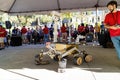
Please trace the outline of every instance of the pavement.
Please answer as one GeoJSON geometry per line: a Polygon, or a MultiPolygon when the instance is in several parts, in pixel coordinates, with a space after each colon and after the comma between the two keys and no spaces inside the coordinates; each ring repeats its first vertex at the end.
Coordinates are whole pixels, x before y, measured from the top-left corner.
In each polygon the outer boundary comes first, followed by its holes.
{"type": "Polygon", "coordinates": [[[11,46],[2,50],[0,50],[0,80],[120,80],[120,60],[118,60],[117,55],[114,48],[103,48],[100,46],[94,45],[80,45],[80,50],[86,50],[89,55],[90,53],[93,57],[93,61],[89,63],[85,63],[85,62],[79,66],[73,64],[72,58],[67,60],[67,65],[65,71],[66,72],[60,73],[58,71],[58,62],[55,61],[51,59],[50,58],[49,56],[45,56],[45,59],[50,61],[50,64],[46,65],[35,65],[34,58],[34,56],[40,52],[42,48],[43,49],[46,50],[43,44],[38,44],[36,45],[25,45],[13,47],[11,46]]]}

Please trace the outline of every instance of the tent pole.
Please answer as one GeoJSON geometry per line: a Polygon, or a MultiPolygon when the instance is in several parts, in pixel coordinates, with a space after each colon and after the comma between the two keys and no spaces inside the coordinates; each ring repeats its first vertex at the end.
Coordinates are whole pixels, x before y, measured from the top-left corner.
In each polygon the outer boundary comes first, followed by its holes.
{"type": "Polygon", "coordinates": [[[53,32],[54,36],[53,42],[57,42],[58,33],[57,28],[58,30],[58,21],[60,17],[60,13],[59,13],[55,11],[53,11],[52,14],[53,19],[54,23],[54,27],[53,25],[54,29],[54,34],[53,32]]]}
{"type": "Polygon", "coordinates": [[[96,6],[96,22],[98,22],[98,8],[96,6]]]}
{"type": "Polygon", "coordinates": [[[101,0],[97,0],[97,2],[95,6],[96,10],[96,22],[98,22],[98,13],[99,1],[101,0]]]}

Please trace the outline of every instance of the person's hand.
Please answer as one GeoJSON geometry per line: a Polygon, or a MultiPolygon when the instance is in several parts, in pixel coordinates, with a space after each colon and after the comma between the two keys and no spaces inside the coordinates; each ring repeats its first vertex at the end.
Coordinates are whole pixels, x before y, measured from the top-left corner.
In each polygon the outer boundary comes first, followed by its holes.
{"type": "Polygon", "coordinates": [[[112,26],[109,28],[115,30],[120,28],[120,27],[112,26]]]}

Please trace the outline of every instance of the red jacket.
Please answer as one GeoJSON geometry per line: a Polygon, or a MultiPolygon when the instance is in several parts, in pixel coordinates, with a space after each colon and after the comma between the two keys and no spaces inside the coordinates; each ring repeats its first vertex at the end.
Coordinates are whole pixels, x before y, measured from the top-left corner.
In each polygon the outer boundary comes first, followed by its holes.
{"type": "Polygon", "coordinates": [[[65,33],[66,32],[66,28],[67,27],[63,26],[61,28],[61,33],[65,33]]]}
{"type": "Polygon", "coordinates": [[[83,26],[79,26],[78,28],[78,32],[80,32],[80,33],[85,31],[85,27],[83,26]]]}
{"type": "Polygon", "coordinates": [[[44,34],[48,34],[49,32],[49,30],[46,26],[43,30],[44,34]]]}
{"type": "Polygon", "coordinates": [[[6,37],[7,32],[4,28],[0,28],[0,37],[6,37]]]}
{"type": "MultiPolygon", "coordinates": [[[[104,23],[110,26],[115,26],[113,25],[119,24],[120,26],[120,11],[118,11],[114,13],[108,13],[105,17],[104,23]]],[[[112,30],[114,29],[109,29],[110,35],[112,37],[116,36],[120,36],[120,29],[112,30]]]]}
{"type": "Polygon", "coordinates": [[[23,34],[27,33],[27,30],[24,26],[21,30],[22,35],[23,34]]]}

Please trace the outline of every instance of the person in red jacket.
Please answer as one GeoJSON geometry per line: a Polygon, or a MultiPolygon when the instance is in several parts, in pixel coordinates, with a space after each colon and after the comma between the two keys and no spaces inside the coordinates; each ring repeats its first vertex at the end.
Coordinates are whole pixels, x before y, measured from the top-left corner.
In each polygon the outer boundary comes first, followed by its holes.
{"type": "Polygon", "coordinates": [[[78,33],[81,35],[85,36],[85,28],[84,23],[81,23],[81,25],[78,25],[78,33]]]}
{"type": "Polygon", "coordinates": [[[6,31],[2,26],[1,24],[0,26],[0,48],[4,48],[5,47],[4,43],[4,39],[6,36],[6,31]]]}
{"type": "Polygon", "coordinates": [[[61,28],[62,38],[62,42],[66,42],[67,38],[67,33],[66,29],[67,29],[64,23],[63,23],[61,28]]]}
{"type": "Polygon", "coordinates": [[[26,43],[27,38],[26,34],[27,36],[27,30],[25,26],[23,26],[21,30],[22,38],[23,43],[26,43]]]}
{"type": "Polygon", "coordinates": [[[45,27],[43,29],[44,37],[44,41],[45,43],[48,42],[49,38],[49,30],[46,24],[45,27]]]}
{"type": "Polygon", "coordinates": [[[117,10],[117,2],[115,1],[111,1],[107,4],[107,8],[108,8],[110,12],[105,16],[104,24],[106,29],[107,28],[109,30],[111,39],[113,43],[115,48],[118,55],[119,61],[120,59],[120,11],[117,10]]]}

